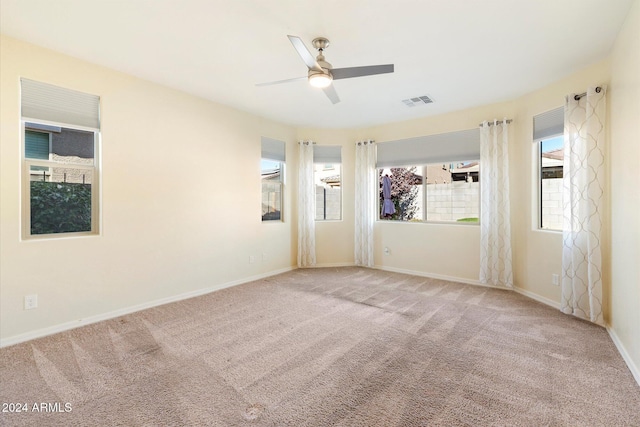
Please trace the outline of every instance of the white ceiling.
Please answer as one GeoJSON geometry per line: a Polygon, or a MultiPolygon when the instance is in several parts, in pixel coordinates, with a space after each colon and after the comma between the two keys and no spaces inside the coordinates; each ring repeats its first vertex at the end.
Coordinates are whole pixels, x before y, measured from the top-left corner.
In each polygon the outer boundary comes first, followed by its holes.
{"type": "Polygon", "coordinates": [[[1,33],[284,123],[303,127],[356,128],[425,116],[508,100],[549,84],[607,56],[633,0],[218,0],[0,0],[0,23],[1,33]],[[396,73],[335,81],[334,86],[343,102],[333,105],[319,89],[311,88],[306,81],[256,88],[255,83],[305,76],[307,70],[286,36],[290,34],[300,36],[311,50],[311,39],[321,35],[332,41],[324,56],[335,68],[394,63],[396,73]],[[408,108],[401,100],[428,94],[436,103],[408,108]]]}

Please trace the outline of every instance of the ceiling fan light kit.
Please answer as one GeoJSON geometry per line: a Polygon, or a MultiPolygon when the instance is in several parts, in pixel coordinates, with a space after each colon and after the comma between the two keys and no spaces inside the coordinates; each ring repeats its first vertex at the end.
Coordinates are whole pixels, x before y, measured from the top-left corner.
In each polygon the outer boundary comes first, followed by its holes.
{"type": "Polygon", "coordinates": [[[311,86],[319,88],[323,88],[327,87],[331,84],[333,79],[330,73],[310,72],[309,75],[308,80],[311,86]]]}
{"type": "MultiPolygon", "coordinates": [[[[299,37],[289,35],[288,38],[308,69],[308,81],[311,86],[323,89],[325,94],[333,104],[341,102],[335,90],[331,85],[333,80],[350,78],[389,73],[394,73],[394,65],[390,64],[370,66],[352,67],[334,69],[332,65],[326,61],[323,52],[330,44],[329,40],[323,37],[318,37],[312,40],[312,44],[319,53],[315,59],[304,43],[299,37]]],[[[290,82],[298,79],[288,79],[267,83],[258,84],[257,86],[263,86],[290,82]]]]}

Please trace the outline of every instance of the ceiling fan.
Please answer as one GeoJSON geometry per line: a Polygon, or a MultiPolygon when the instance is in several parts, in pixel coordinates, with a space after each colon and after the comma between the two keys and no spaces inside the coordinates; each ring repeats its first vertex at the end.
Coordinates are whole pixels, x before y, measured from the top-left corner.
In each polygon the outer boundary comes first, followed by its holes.
{"type": "Polygon", "coordinates": [[[367,66],[340,68],[333,68],[331,64],[326,61],[323,52],[329,45],[329,40],[323,37],[313,39],[312,44],[319,53],[315,59],[304,43],[299,37],[289,35],[287,36],[301,58],[308,68],[308,76],[257,84],[256,86],[264,86],[290,82],[304,79],[306,78],[312,86],[322,88],[324,92],[334,105],[340,101],[338,95],[331,83],[334,80],[389,73],[394,73],[394,65],[390,64],[367,66]]]}

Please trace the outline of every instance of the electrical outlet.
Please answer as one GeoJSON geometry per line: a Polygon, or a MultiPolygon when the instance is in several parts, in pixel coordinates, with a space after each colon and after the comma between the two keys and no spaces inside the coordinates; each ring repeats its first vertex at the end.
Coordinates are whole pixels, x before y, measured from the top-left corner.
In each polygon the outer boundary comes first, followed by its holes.
{"type": "Polygon", "coordinates": [[[249,259],[249,263],[251,264],[255,263],[255,257],[254,255],[250,255],[249,259]]]}
{"type": "Polygon", "coordinates": [[[38,298],[37,294],[32,294],[34,295],[28,295],[24,297],[24,309],[27,310],[33,309],[37,308],[38,304],[38,298]]]}
{"type": "Polygon", "coordinates": [[[558,286],[559,286],[559,275],[557,274],[552,274],[552,284],[558,286]]]}

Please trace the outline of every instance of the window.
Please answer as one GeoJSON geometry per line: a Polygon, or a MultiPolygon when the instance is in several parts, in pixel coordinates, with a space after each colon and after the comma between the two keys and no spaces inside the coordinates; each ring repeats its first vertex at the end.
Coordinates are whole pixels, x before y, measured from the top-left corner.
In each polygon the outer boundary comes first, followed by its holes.
{"type": "Polygon", "coordinates": [[[261,194],[262,206],[261,215],[262,221],[282,221],[283,192],[285,149],[285,142],[263,137],[262,142],[261,177],[262,189],[261,194]]]}
{"type": "Polygon", "coordinates": [[[479,181],[479,160],[463,162],[419,165],[402,168],[393,168],[379,169],[378,173],[380,180],[380,219],[420,222],[424,221],[478,223],[479,219],[480,194],[479,181]],[[387,177],[390,183],[389,199],[393,206],[394,213],[390,214],[383,209],[385,205],[385,195],[384,182],[387,177]]]}
{"type": "Polygon", "coordinates": [[[461,131],[378,144],[379,210],[380,219],[401,221],[422,222],[479,223],[480,197],[479,130],[473,130],[461,131]]]}
{"type": "Polygon", "coordinates": [[[99,138],[99,97],[29,80],[21,79],[22,96],[21,100],[23,131],[23,236],[49,236],[72,233],[79,234],[94,234],[98,232],[98,173],[96,156],[99,138]]]}
{"type": "Polygon", "coordinates": [[[535,149],[538,168],[538,228],[546,230],[562,230],[563,220],[562,191],[564,151],[563,129],[564,125],[564,111],[561,107],[534,117],[534,135],[535,149]]]}
{"type": "Polygon", "coordinates": [[[281,220],[282,194],[282,163],[266,159],[262,159],[261,164],[262,196],[262,221],[277,220],[281,220]]]}
{"type": "Polygon", "coordinates": [[[314,177],[316,193],[316,221],[329,220],[341,220],[341,146],[322,146],[314,145],[314,177]]]}

